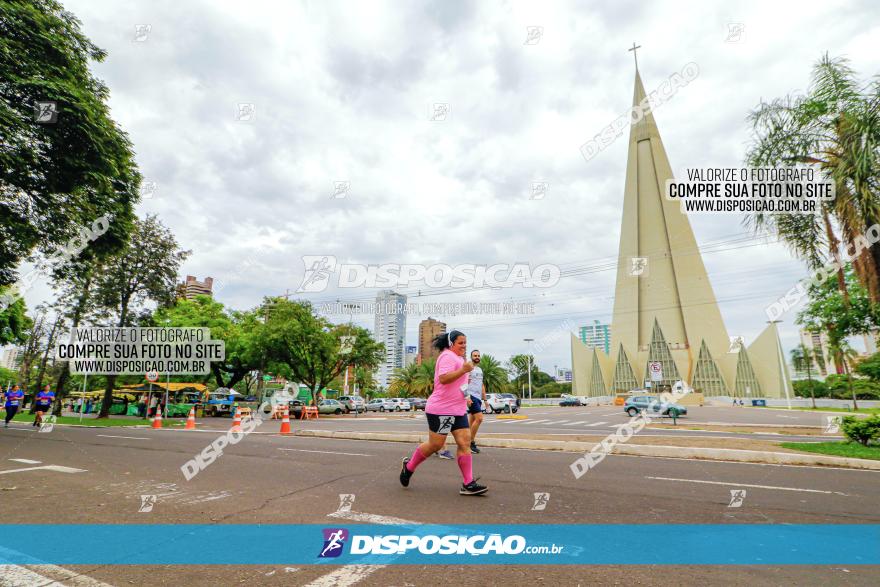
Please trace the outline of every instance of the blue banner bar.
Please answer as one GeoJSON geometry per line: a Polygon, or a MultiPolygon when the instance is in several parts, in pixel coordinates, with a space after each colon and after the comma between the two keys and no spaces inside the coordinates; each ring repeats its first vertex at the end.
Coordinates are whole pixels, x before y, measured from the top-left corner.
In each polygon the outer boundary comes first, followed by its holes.
{"type": "Polygon", "coordinates": [[[177,565],[248,564],[478,564],[557,565],[581,564],[657,565],[880,565],[880,524],[747,525],[698,525],[658,524],[636,525],[372,525],[333,523],[318,525],[141,525],[0,525],[0,564],[173,564],[177,565]]]}

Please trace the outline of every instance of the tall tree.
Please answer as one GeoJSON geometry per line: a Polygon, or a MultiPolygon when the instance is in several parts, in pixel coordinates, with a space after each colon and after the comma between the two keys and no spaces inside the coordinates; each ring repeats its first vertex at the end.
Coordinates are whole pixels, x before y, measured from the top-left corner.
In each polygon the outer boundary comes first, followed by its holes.
{"type": "Polygon", "coordinates": [[[108,232],[91,246],[118,250],[131,224],[140,181],[130,140],[109,116],[109,89],[89,71],[89,62],[100,62],[107,56],[81,32],[81,23],[56,0],[7,0],[0,5],[0,126],[0,286],[15,282],[17,265],[36,250],[48,255],[75,235],[80,227],[105,214],[113,219],[108,232]]]}
{"type": "Polygon", "coordinates": [[[271,360],[286,364],[295,380],[309,386],[314,402],[318,392],[325,387],[349,365],[371,369],[378,365],[385,347],[374,341],[368,330],[348,324],[335,325],[315,313],[310,303],[303,301],[293,302],[283,298],[268,298],[265,303],[266,319],[259,336],[264,351],[271,360]],[[342,336],[355,337],[351,345],[342,345],[342,336]]]}
{"type": "MultiPolygon", "coordinates": [[[[156,216],[151,215],[142,220],[136,220],[130,238],[121,251],[106,260],[100,274],[96,276],[96,298],[100,306],[108,310],[118,328],[134,325],[139,307],[149,300],[162,305],[170,305],[174,299],[176,288],[176,279],[180,265],[191,252],[179,250],[177,242],[172,232],[159,221],[156,216]]],[[[99,418],[108,417],[117,376],[109,375],[107,381],[99,418]]]]}
{"type": "Polygon", "coordinates": [[[486,387],[488,393],[499,393],[503,392],[508,383],[508,374],[499,361],[489,354],[483,354],[479,365],[483,372],[483,381],[486,387]]]}
{"type": "MultiPolygon", "coordinates": [[[[826,53],[814,66],[807,95],[789,96],[760,104],[750,115],[754,133],[753,144],[747,155],[747,163],[753,166],[791,166],[800,164],[813,166],[819,175],[829,178],[834,182],[836,193],[834,201],[822,203],[820,215],[755,214],[745,220],[756,229],[766,228],[774,232],[814,270],[831,258],[838,262],[837,286],[843,293],[843,302],[848,304],[840,244],[852,251],[856,240],[869,227],[880,222],[880,201],[877,196],[880,185],[880,78],[866,85],[857,78],[845,58],[830,58],[826,53]]],[[[872,301],[880,303],[880,247],[873,246],[864,250],[852,260],[857,275],[872,301]]]]}
{"type": "Polygon", "coordinates": [[[9,344],[23,344],[27,339],[27,332],[32,327],[31,320],[27,315],[25,303],[23,298],[10,294],[10,287],[0,286],[0,347],[9,344]]]}
{"type": "Polygon", "coordinates": [[[436,362],[436,358],[430,358],[423,361],[419,366],[416,375],[414,383],[416,391],[421,395],[425,397],[429,396],[433,391],[434,385],[436,362]]]}
{"type": "MultiPolygon", "coordinates": [[[[247,377],[250,372],[259,369],[261,362],[261,350],[257,341],[259,321],[256,311],[228,311],[223,304],[206,295],[201,295],[192,300],[180,299],[172,306],[159,308],[154,315],[154,321],[157,326],[172,327],[206,327],[211,329],[211,338],[225,341],[225,360],[211,362],[211,372],[218,387],[232,388],[247,377]]],[[[247,388],[254,382],[250,381],[247,388]]]]}
{"type": "Polygon", "coordinates": [[[812,403],[812,408],[816,409],[815,401],[815,397],[812,379],[811,370],[813,359],[813,355],[810,348],[803,344],[800,345],[791,350],[791,357],[794,368],[799,371],[805,370],[807,374],[808,383],[810,391],[812,403]]]}
{"type": "Polygon", "coordinates": [[[412,395],[416,395],[424,397],[424,389],[420,389],[417,384],[419,368],[420,366],[416,363],[412,363],[404,367],[395,369],[392,377],[392,381],[389,387],[389,392],[401,397],[412,395]]]}

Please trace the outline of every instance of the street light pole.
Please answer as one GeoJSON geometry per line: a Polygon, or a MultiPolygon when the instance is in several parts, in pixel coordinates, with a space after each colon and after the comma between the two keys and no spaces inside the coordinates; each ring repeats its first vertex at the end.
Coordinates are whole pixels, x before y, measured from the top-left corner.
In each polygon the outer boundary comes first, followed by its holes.
{"type": "MultiPolygon", "coordinates": [[[[527,354],[528,375],[528,379],[529,399],[531,402],[532,398],[532,391],[531,368],[531,355],[527,354]]],[[[526,342],[532,342],[535,340],[531,338],[524,338],[523,340],[526,342]]]]}

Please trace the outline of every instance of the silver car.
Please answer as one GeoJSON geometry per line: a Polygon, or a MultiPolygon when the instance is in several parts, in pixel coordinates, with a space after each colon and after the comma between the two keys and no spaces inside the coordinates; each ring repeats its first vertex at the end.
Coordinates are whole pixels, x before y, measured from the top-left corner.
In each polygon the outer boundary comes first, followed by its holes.
{"type": "Polygon", "coordinates": [[[411,406],[408,400],[404,398],[389,398],[395,405],[395,411],[411,411],[411,406]]]}

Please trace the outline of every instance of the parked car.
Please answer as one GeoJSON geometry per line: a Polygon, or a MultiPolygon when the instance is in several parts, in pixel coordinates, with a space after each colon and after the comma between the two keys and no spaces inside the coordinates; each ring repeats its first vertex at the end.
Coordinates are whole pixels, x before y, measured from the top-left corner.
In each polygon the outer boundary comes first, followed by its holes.
{"type": "Polygon", "coordinates": [[[408,400],[404,398],[389,398],[395,405],[395,411],[411,411],[411,406],[408,400]]]}
{"type": "Polygon", "coordinates": [[[521,407],[521,399],[517,396],[515,394],[509,393],[502,393],[501,396],[506,398],[509,399],[513,399],[515,402],[517,408],[521,407]]]}
{"type": "Polygon", "coordinates": [[[359,396],[342,396],[337,399],[345,406],[346,413],[350,413],[351,411],[362,412],[366,412],[366,405],[363,397],[359,396]]]}
{"type": "Polygon", "coordinates": [[[394,411],[397,405],[389,398],[374,398],[367,403],[366,406],[367,411],[377,411],[381,412],[390,411],[394,411]]]}
{"type": "Polygon", "coordinates": [[[333,399],[326,399],[320,401],[318,405],[318,410],[320,414],[334,414],[338,415],[343,413],[345,410],[345,406],[340,401],[333,399]]]}
{"type": "Polygon", "coordinates": [[[572,406],[581,406],[581,403],[579,399],[574,397],[565,397],[560,401],[559,406],[563,407],[572,406]]]}
{"type": "Polygon", "coordinates": [[[511,394],[502,394],[488,393],[485,400],[483,409],[484,413],[498,413],[502,412],[511,413],[516,413],[518,410],[515,399],[509,398],[503,396],[511,394]]]}
{"type": "Polygon", "coordinates": [[[649,415],[669,415],[671,409],[675,409],[678,416],[687,415],[687,408],[674,403],[664,403],[658,396],[642,395],[627,398],[624,403],[623,409],[630,417],[634,417],[640,412],[645,412],[649,415]]]}
{"type": "Polygon", "coordinates": [[[304,402],[298,399],[288,401],[289,411],[289,416],[292,418],[301,419],[303,415],[304,402]]]}
{"type": "Polygon", "coordinates": [[[414,397],[406,398],[409,402],[415,412],[416,411],[420,410],[424,411],[426,406],[427,400],[424,398],[414,397]]]}

